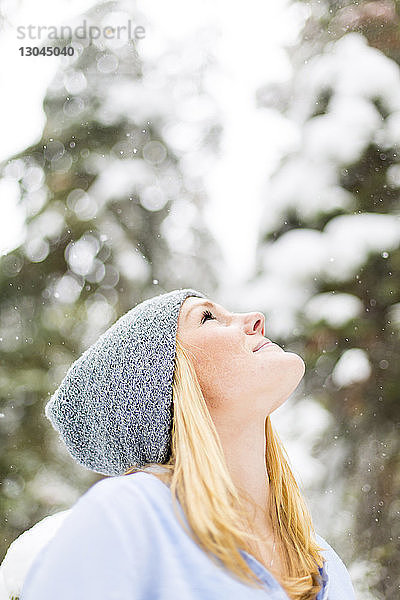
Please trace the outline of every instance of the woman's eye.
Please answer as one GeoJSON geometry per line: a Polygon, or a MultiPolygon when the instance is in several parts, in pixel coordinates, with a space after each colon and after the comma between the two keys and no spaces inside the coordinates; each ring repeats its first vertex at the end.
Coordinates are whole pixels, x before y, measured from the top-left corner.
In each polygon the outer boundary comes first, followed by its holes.
{"type": "Polygon", "coordinates": [[[215,319],[215,318],[209,310],[204,310],[202,314],[203,314],[201,321],[202,325],[207,319],[215,319]]]}

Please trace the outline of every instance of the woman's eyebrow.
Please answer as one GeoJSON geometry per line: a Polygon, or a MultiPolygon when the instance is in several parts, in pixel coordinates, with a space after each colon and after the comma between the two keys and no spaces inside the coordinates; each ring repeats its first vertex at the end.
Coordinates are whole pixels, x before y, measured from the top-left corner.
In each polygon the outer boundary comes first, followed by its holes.
{"type": "Polygon", "coordinates": [[[187,312],[184,320],[186,320],[193,309],[204,307],[214,308],[215,310],[215,304],[209,301],[204,301],[204,302],[197,304],[191,306],[187,312]]]}

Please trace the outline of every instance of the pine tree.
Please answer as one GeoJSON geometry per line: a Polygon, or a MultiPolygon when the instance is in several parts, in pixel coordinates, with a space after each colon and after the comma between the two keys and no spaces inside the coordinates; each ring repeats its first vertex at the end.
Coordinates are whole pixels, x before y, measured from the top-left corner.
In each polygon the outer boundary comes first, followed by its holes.
{"type": "MultiPolygon", "coordinates": [[[[72,362],[124,312],[146,298],[179,287],[191,287],[212,292],[221,255],[203,220],[203,210],[207,199],[201,185],[201,175],[216,151],[220,128],[215,107],[203,89],[202,74],[205,59],[193,39],[187,42],[183,59],[181,46],[169,48],[163,55],[143,63],[136,43],[107,45],[104,40],[71,39],[66,43],[75,49],[74,56],[65,57],[45,96],[46,121],[41,140],[2,164],[1,176],[19,183],[21,205],[26,213],[26,241],[0,259],[0,384],[2,403],[0,424],[2,444],[0,467],[2,486],[1,509],[5,522],[0,546],[3,553],[16,536],[45,515],[70,506],[99,477],[75,464],[44,416],[44,406],[72,362]],[[165,80],[169,68],[172,74],[165,80]]],[[[88,26],[102,24],[116,10],[126,10],[134,23],[140,22],[140,15],[125,4],[112,2],[96,7],[70,24],[77,27],[85,18],[88,26]]],[[[53,45],[64,46],[66,41],[55,40],[53,45]]]]}
{"type": "Polygon", "coordinates": [[[348,563],[367,563],[362,591],[381,599],[396,597],[399,588],[400,556],[398,551],[400,535],[399,505],[400,485],[399,387],[400,255],[399,198],[400,176],[398,116],[400,112],[400,62],[399,7],[397,2],[319,2],[307,4],[309,12],[299,45],[289,50],[293,66],[293,78],[284,84],[262,86],[257,94],[260,106],[276,107],[295,123],[299,134],[298,145],[284,156],[267,189],[254,287],[273,294],[273,282],[285,282],[287,295],[280,309],[293,317],[280,343],[297,350],[306,360],[305,392],[320,402],[334,417],[332,424],[314,449],[327,468],[325,476],[319,483],[327,494],[325,503],[319,490],[315,507],[321,509],[317,519],[326,525],[348,563]],[[338,515],[347,518],[340,524],[338,515]]]}

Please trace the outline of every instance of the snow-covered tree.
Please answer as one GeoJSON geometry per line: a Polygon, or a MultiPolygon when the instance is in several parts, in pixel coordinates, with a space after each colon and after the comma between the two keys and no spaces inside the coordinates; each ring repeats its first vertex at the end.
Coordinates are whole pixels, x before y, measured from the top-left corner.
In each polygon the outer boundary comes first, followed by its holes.
{"type": "Polygon", "coordinates": [[[400,490],[399,383],[400,335],[400,158],[400,24],[398,2],[319,2],[304,3],[305,25],[299,45],[289,50],[293,68],[291,79],[259,88],[258,105],[280,110],[293,125],[297,139],[266,186],[258,253],[258,270],[248,289],[267,314],[267,334],[306,357],[305,391],[333,417],[313,448],[323,470],[306,492],[313,501],[313,515],[323,533],[342,548],[363,598],[392,598],[398,593],[400,565],[398,547],[400,536],[399,502],[400,490]]]}
{"type": "MultiPolygon", "coordinates": [[[[118,40],[73,38],[66,42],[75,49],[74,55],[63,57],[61,66],[46,93],[44,104],[47,120],[41,140],[1,165],[1,180],[17,192],[26,215],[25,242],[0,258],[0,348],[1,438],[0,475],[2,484],[1,509],[4,519],[0,547],[3,553],[16,536],[49,512],[68,507],[97,477],[74,464],[44,416],[44,406],[50,394],[56,389],[70,364],[122,314],[142,299],[179,287],[193,287],[212,292],[221,255],[203,220],[203,209],[207,200],[201,180],[217,150],[220,126],[217,108],[204,90],[202,74],[208,60],[209,47],[204,46],[199,25],[199,35],[154,50],[152,57],[141,58],[139,43],[118,40]]],[[[111,2],[97,6],[70,24],[105,25],[123,19],[145,24],[146,15],[140,15],[131,2],[111,2]]],[[[208,31],[208,45],[213,31],[208,31]]]]}

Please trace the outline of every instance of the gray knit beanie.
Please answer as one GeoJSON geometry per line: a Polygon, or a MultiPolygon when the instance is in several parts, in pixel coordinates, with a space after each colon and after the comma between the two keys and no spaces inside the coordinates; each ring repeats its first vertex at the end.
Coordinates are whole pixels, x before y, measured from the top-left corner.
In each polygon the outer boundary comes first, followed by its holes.
{"type": "Polygon", "coordinates": [[[191,289],[180,289],[148,299],[137,305],[122,316],[91,346],[71,365],[59,387],[46,405],[45,413],[65,443],[73,458],[88,469],[107,475],[119,475],[134,465],[139,467],[148,462],[166,463],[170,453],[170,440],[172,421],[172,386],[176,345],[176,334],[179,311],[184,300],[190,296],[205,298],[204,294],[191,289]]]}

